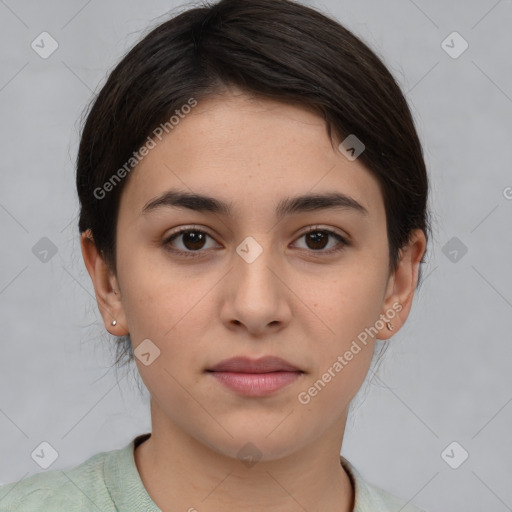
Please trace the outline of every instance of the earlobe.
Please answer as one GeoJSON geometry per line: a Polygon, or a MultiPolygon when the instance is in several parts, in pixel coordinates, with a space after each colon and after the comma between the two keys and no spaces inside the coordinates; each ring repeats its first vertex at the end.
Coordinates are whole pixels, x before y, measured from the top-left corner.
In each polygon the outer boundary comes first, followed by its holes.
{"type": "Polygon", "coordinates": [[[98,250],[96,246],[90,230],[86,230],[81,236],[81,249],[85,265],[93,283],[98,306],[104,322],[106,330],[117,337],[129,334],[116,277],[109,268],[102,255],[98,250]]]}
{"type": "Polygon", "coordinates": [[[399,260],[396,271],[390,276],[387,285],[386,294],[381,317],[386,324],[385,328],[379,331],[378,339],[387,340],[402,327],[406,320],[411,309],[418,280],[419,271],[419,267],[426,249],[426,237],[422,230],[418,229],[413,232],[410,242],[400,250],[399,260]],[[391,324],[392,330],[387,327],[388,320],[391,324]]]}

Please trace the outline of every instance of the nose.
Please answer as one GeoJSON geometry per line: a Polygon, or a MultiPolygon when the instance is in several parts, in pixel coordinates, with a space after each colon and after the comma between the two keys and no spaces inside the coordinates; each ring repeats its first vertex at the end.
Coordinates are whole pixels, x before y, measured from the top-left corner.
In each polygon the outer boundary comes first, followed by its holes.
{"type": "Polygon", "coordinates": [[[221,314],[223,323],[230,329],[246,330],[253,335],[260,336],[270,332],[274,333],[288,325],[292,317],[292,307],[291,300],[294,294],[286,284],[286,272],[271,249],[263,248],[263,244],[259,243],[255,248],[254,245],[241,246],[233,258],[233,267],[225,283],[224,296],[221,314]],[[253,259],[256,248],[259,254],[253,259]]]}

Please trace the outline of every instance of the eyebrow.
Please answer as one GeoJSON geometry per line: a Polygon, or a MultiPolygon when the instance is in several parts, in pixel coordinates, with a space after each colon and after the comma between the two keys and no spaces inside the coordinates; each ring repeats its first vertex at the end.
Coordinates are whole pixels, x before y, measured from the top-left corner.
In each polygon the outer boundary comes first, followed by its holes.
{"type": "MultiPolygon", "coordinates": [[[[276,208],[276,218],[280,219],[287,215],[319,210],[332,209],[354,211],[368,216],[368,210],[353,198],[345,194],[336,192],[337,193],[315,193],[281,199],[276,208]]],[[[163,194],[149,201],[143,208],[141,213],[145,214],[163,207],[172,208],[182,208],[202,212],[221,214],[227,216],[233,216],[233,204],[209,196],[177,190],[168,190],[163,194]]]]}

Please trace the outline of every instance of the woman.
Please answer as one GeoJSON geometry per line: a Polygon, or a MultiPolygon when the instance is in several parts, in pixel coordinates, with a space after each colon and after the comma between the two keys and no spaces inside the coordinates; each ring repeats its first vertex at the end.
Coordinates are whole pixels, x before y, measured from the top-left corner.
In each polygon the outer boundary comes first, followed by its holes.
{"type": "Polygon", "coordinates": [[[77,162],[77,187],[81,208],[79,223],[83,259],[91,277],[106,330],[119,338],[119,347],[133,359],[151,395],[152,432],[137,437],[123,449],[97,454],[70,471],[42,473],[0,488],[0,510],[205,511],[238,510],[373,512],[420,510],[370,483],[340,453],[350,403],[368,375],[377,339],[387,340],[403,326],[411,307],[428,241],[428,181],[420,143],[406,101],[389,71],[366,45],[336,22],[310,8],[287,0],[222,0],[213,6],[190,9],[154,29],[123,58],[97,96],[84,124],[77,162]]]}

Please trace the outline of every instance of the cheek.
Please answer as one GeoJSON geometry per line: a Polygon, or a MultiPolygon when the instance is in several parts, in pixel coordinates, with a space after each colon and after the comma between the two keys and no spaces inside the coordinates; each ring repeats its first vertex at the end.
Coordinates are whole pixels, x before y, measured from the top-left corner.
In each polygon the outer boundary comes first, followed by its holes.
{"type": "Polygon", "coordinates": [[[203,300],[215,285],[217,278],[208,274],[192,275],[175,268],[171,271],[171,267],[165,263],[165,258],[151,258],[150,252],[141,251],[139,255],[135,252],[125,255],[118,266],[119,279],[122,284],[122,301],[134,349],[143,340],[147,338],[156,344],[168,361],[177,361],[192,351],[197,345],[189,340],[201,340],[208,328],[212,312],[210,302],[203,300]]]}
{"type": "Polygon", "coordinates": [[[382,266],[372,265],[360,258],[359,262],[339,268],[335,278],[321,287],[316,287],[310,282],[303,284],[303,291],[311,302],[312,310],[322,322],[315,322],[318,328],[309,333],[309,338],[315,340],[315,360],[312,364],[312,373],[308,382],[309,386],[316,385],[311,391],[313,396],[318,393],[318,406],[328,406],[329,402],[346,405],[346,400],[350,400],[357,391],[364,380],[371,362],[376,338],[375,324],[382,310],[385,281],[385,272],[382,266]]]}
{"type": "Polygon", "coordinates": [[[384,296],[385,280],[382,266],[368,265],[361,259],[359,263],[343,266],[333,273],[337,277],[324,283],[321,289],[311,281],[304,285],[303,292],[308,301],[313,307],[313,311],[321,317],[330,328],[330,334],[335,337],[344,339],[355,336],[362,330],[375,322],[381,311],[384,296]]]}
{"type": "Polygon", "coordinates": [[[326,423],[337,421],[341,413],[346,409],[366,378],[371,362],[375,346],[375,335],[370,329],[379,317],[382,301],[376,292],[378,280],[372,274],[366,273],[361,276],[353,275],[345,280],[342,276],[314,298],[316,306],[314,310],[322,319],[319,330],[310,333],[310,338],[315,340],[314,358],[311,362],[311,372],[299,390],[301,394],[297,395],[297,402],[307,411],[318,414],[325,418],[326,423]],[[323,328],[326,324],[330,329],[323,328]]]}
{"type": "Polygon", "coordinates": [[[332,408],[333,417],[346,408],[361,386],[366,376],[371,362],[373,351],[373,345],[369,343],[365,345],[357,342],[357,351],[352,344],[352,350],[338,352],[326,363],[318,373],[312,373],[309,379],[305,380],[299,391],[297,398],[298,404],[317,409],[326,410],[332,408]],[[351,354],[350,361],[347,357],[347,353],[351,354]]]}
{"type": "MultiPolygon", "coordinates": [[[[162,308],[165,303],[172,311],[172,305],[169,300],[177,299],[163,278],[159,269],[154,267],[151,262],[146,259],[143,252],[123,250],[123,245],[119,244],[118,273],[121,291],[122,304],[134,348],[138,343],[147,338],[154,340],[161,335],[162,327],[162,308]]],[[[172,327],[172,318],[168,318],[167,330],[172,327]]]]}

